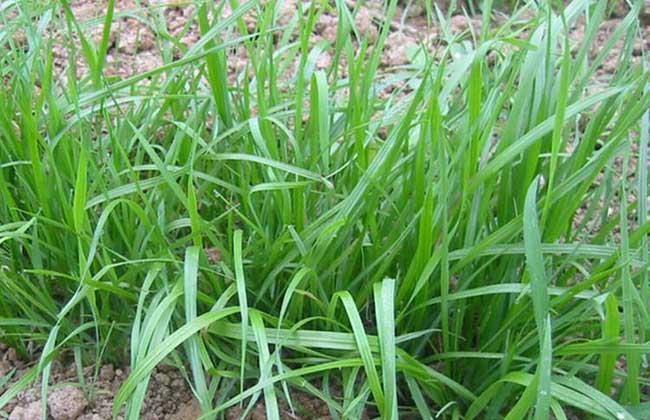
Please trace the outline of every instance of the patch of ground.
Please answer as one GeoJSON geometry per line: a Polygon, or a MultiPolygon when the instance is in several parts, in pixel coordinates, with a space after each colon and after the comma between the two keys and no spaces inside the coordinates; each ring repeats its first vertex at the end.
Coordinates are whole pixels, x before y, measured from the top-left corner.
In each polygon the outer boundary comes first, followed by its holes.
{"type": "MultiPolygon", "coordinates": [[[[52,365],[51,380],[46,403],[50,420],[103,420],[112,418],[113,398],[129,374],[128,369],[120,369],[108,364],[96,370],[94,366],[83,368],[82,381],[74,363],[63,367],[55,361],[52,365]]],[[[202,415],[200,407],[189,386],[177,368],[163,364],[157,368],[150,380],[141,416],[145,420],[195,420],[202,415]]],[[[40,378],[26,389],[22,391],[0,411],[0,418],[7,418],[11,420],[41,420],[41,400],[40,378]]],[[[292,419],[326,420],[331,418],[326,405],[321,400],[310,397],[301,392],[292,392],[292,400],[296,412],[292,411],[286,402],[280,398],[279,405],[283,418],[292,419]]],[[[0,384],[4,383],[3,378],[10,377],[9,381],[0,387],[0,396],[5,392],[34,365],[21,361],[15,350],[0,343],[0,384]]],[[[266,419],[265,406],[262,400],[256,404],[247,418],[254,420],[266,419]]],[[[241,419],[245,408],[234,406],[225,412],[226,419],[241,419]]],[[[117,419],[125,419],[122,414],[117,419]]]]}
{"type": "MultiPolygon", "coordinates": [[[[200,38],[196,6],[187,2],[177,1],[165,3],[159,3],[148,0],[125,0],[116,3],[114,24],[112,26],[105,73],[107,77],[126,78],[163,65],[167,59],[161,52],[165,46],[169,48],[173,59],[180,59],[200,38]]],[[[439,28],[428,23],[423,7],[399,7],[391,26],[392,31],[386,40],[380,65],[386,69],[410,63],[408,50],[422,44],[433,50],[440,46],[441,32],[439,28]]],[[[335,8],[330,6],[321,11],[310,41],[312,47],[325,40],[329,46],[323,50],[316,63],[317,68],[327,68],[331,62],[340,19],[335,8]]],[[[360,38],[367,37],[370,47],[377,40],[381,23],[384,19],[383,2],[379,0],[369,0],[359,7],[354,21],[360,38]]],[[[90,25],[84,34],[98,43],[102,33],[101,17],[106,8],[97,7],[96,0],[77,0],[71,2],[72,13],[79,21],[90,25]]],[[[613,17],[602,25],[597,34],[591,58],[596,56],[601,46],[605,45],[627,12],[625,7],[620,6],[614,10],[613,17]]],[[[70,51],[78,51],[80,41],[76,33],[71,40],[60,35],[53,47],[55,63],[62,71],[68,67],[70,51]]],[[[451,17],[450,30],[456,34],[470,30],[479,31],[482,20],[480,14],[469,18],[462,14],[451,17]]],[[[227,60],[230,73],[234,75],[241,73],[249,62],[244,48],[229,49],[227,60]]],[[[278,27],[284,27],[298,16],[297,0],[286,0],[278,13],[277,21],[278,27]]],[[[600,67],[599,74],[607,74],[615,69],[622,42],[619,42],[600,67]]],[[[243,16],[247,32],[252,33],[258,29],[256,13],[254,9],[243,16]]],[[[650,37],[645,36],[638,39],[633,55],[637,56],[650,46],[650,37]]],[[[583,18],[571,31],[571,38],[576,40],[584,38],[585,26],[583,18]]],[[[85,58],[76,56],[76,73],[79,78],[88,72],[88,67],[85,58]]],[[[650,1],[641,16],[644,23],[650,23],[650,1]]],[[[232,11],[226,3],[220,11],[221,19],[230,16],[232,11]]],[[[343,59],[339,73],[343,76],[347,73],[347,63],[343,59]]],[[[223,35],[227,39],[233,39],[243,34],[236,32],[223,35]]],[[[293,30],[290,40],[297,39],[297,29],[293,30]]],[[[347,0],[348,6],[354,9],[355,3],[351,0],[347,0]]],[[[308,9],[309,2],[303,4],[304,11],[308,9]]]]}
{"type": "MultiPolygon", "coordinates": [[[[64,367],[59,363],[53,363],[49,390],[47,400],[48,412],[52,420],[99,420],[111,418],[113,397],[128,375],[128,370],[114,368],[112,365],[105,365],[96,371],[94,366],[85,367],[81,376],[73,363],[64,367]]],[[[198,418],[201,412],[189,387],[178,370],[170,366],[160,366],[150,381],[142,412],[142,418],[149,420],[159,419],[180,420],[188,420],[198,418]]],[[[3,410],[8,413],[10,420],[40,420],[41,406],[40,378],[29,387],[18,394],[3,410]]],[[[29,370],[33,366],[20,360],[15,351],[3,345],[0,348],[0,380],[7,375],[11,375],[11,380],[0,388],[0,395],[4,392],[29,370]]]]}
{"type": "MultiPolygon", "coordinates": [[[[196,7],[192,2],[174,1],[163,3],[146,0],[123,0],[115,3],[114,17],[110,33],[104,75],[111,81],[124,79],[181,58],[201,38],[196,7]]],[[[54,64],[63,82],[73,73],[79,80],[89,73],[88,61],[81,51],[80,33],[98,46],[102,36],[102,19],[106,11],[106,0],[100,2],[103,7],[98,7],[97,0],[75,0],[70,2],[69,15],[73,15],[79,26],[70,33],[67,28],[58,28],[46,33],[52,36],[54,64]]],[[[411,52],[423,45],[432,52],[444,45],[442,30],[428,21],[423,7],[417,7],[419,2],[405,2],[397,11],[384,46],[380,64],[386,70],[411,63],[411,52]]],[[[340,20],[336,8],[326,3],[321,6],[310,42],[311,46],[327,43],[315,61],[316,68],[325,69],[331,65],[340,20]]],[[[380,0],[369,0],[358,6],[351,0],[346,0],[350,9],[358,8],[355,18],[356,32],[353,43],[357,48],[361,39],[367,37],[371,49],[379,34],[381,24],[385,18],[380,0]]],[[[241,76],[250,62],[246,48],[232,48],[227,51],[227,62],[231,83],[241,76]]],[[[605,45],[627,11],[619,6],[614,12],[612,19],[603,24],[597,35],[591,58],[596,56],[600,46],[605,45]]],[[[458,13],[450,19],[449,27],[452,34],[479,32],[482,21],[481,15],[470,17],[458,13]]],[[[285,0],[277,15],[277,26],[284,29],[298,19],[297,0],[285,0]]],[[[606,75],[615,69],[622,43],[619,43],[603,62],[598,71],[600,75],[606,75]]],[[[256,10],[252,9],[242,17],[249,34],[258,30],[256,10]]],[[[632,54],[637,57],[650,46],[650,36],[640,36],[632,54]]],[[[583,39],[585,32],[584,20],[579,20],[570,35],[573,40],[583,39]]],[[[298,32],[295,27],[290,35],[279,31],[275,41],[288,36],[288,41],[296,41],[298,32]]],[[[287,70],[279,76],[285,81],[293,77],[296,57],[287,70]]],[[[232,40],[244,35],[237,30],[218,35],[225,40],[232,40]]],[[[348,72],[345,53],[341,59],[338,75],[344,78],[348,72]]],[[[225,18],[233,13],[225,1],[223,6],[216,13],[225,18]]],[[[17,44],[26,44],[25,33],[19,29],[14,37],[17,44]]],[[[644,22],[650,23],[650,0],[642,16],[644,22]]],[[[495,25],[505,19],[503,14],[495,13],[495,25]]],[[[60,21],[65,22],[66,10],[59,8],[60,21]]],[[[523,22],[533,14],[522,13],[523,22]]],[[[309,2],[303,2],[303,9],[308,10],[309,2]]]]}

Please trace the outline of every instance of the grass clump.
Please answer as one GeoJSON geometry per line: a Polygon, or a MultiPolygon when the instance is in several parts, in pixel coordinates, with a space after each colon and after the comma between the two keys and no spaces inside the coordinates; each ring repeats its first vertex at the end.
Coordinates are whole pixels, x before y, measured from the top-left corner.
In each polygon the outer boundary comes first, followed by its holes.
{"type": "Polygon", "coordinates": [[[159,363],[173,364],[184,370],[206,418],[219,418],[228,407],[243,403],[248,410],[263,399],[269,419],[282,417],[279,403],[298,389],[324,402],[334,418],[382,417],[463,418],[567,418],[569,413],[612,419],[645,418],[649,319],[647,176],[650,99],[644,53],[634,55],[642,1],[636,1],[602,47],[594,44],[609,7],[606,1],[574,0],[560,10],[545,2],[529,2],[535,16],[523,20],[521,10],[496,26],[490,1],[483,2],[483,27],[460,34],[452,31],[443,13],[428,11],[443,29],[437,48],[417,47],[408,65],[390,69],[381,67],[382,49],[390,32],[398,1],[390,0],[373,46],[355,27],[356,8],[344,2],[299,4],[288,23],[279,23],[280,2],[251,1],[233,6],[229,17],[221,17],[225,4],[196,4],[201,41],[186,47],[170,34],[154,6],[145,21],[160,38],[162,65],[121,80],[106,75],[111,28],[116,16],[112,0],[103,18],[80,22],[67,3],[1,2],[0,119],[0,329],[3,341],[40,362],[0,398],[1,407],[40,375],[45,393],[52,358],[73,353],[80,363],[129,363],[132,371],[115,398],[114,414],[125,408],[128,419],[139,416],[150,376],[159,363]],[[336,12],[340,23],[334,43],[313,43],[311,35],[321,14],[336,12]],[[81,42],[80,58],[71,52],[63,68],[55,67],[52,47],[60,35],[81,42]],[[239,74],[228,69],[232,49],[244,50],[250,60],[239,74]],[[603,76],[598,69],[615,53],[615,72],[603,76]],[[579,22],[586,22],[584,37],[575,41],[568,33],[579,22]],[[315,63],[324,50],[333,58],[324,69],[315,63]],[[92,25],[103,28],[97,40],[85,35],[92,25]],[[244,17],[255,12],[256,28],[249,30],[244,17]],[[79,61],[89,70],[77,78],[79,61]]]}

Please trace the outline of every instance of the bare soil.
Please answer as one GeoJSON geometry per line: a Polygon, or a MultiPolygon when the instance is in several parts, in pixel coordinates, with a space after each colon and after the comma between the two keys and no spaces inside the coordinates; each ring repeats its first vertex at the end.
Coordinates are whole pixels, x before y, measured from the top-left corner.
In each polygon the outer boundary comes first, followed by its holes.
{"type": "MultiPolygon", "coordinates": [[[[200,39],[195,6],[184,1],[174,1],[163,4],[146,0],[123,0],[115,3],[115,18],[112,28],[105,72],[106,77],[126,78],[163,65],[165,61],[161,53],[166,33],[181,42],[170,46],[174,60],[181,58],[187,50],[200,39]]],[[[381,65],[386,69],[410,63],[409,50],[423,44],[432,51],[441,46],[440,29],[427,23],[423,8],[415,2],[415,6],[399,8],[391,26],[393,30],[387,38],[382,56],[381,65]]],[[[338,27],[339,19],[334,8],[330,8],[321,13],[310,41],[313,46],[324,40],[329,42],[329,47],[322,52],[315,65],[320,68],[327,68],[331,62],[338,27]]],[[[78,53],[80,42],[76,33],[69,40],[66,33],[54,34],[57,40],[53,49],[56,65],[64,76],[70,64],[70,51],[77,51],[74,62],[77,78],[87,74],[88,67],[82,55],[78,53]]],[[[370,46],[377,39],[381,23],[384,19],[381,0],[367,0],[357,13],[355,23],[361,36],[367,35],[370,46]]],[[[71,0],[72,12],[80,22],[96,22],[83,33],[98,43],[102,33],[101,18],[106,9],[98,6],[96,0],[71,0]]],[[[598,46],[605,44],[627,12],[622,1],[613,17],[603,25],[599,31],[593,57],[598,53],[598,46]]],[[[480,29],[482,18],[479,14],[470,18],[462,14],[451,17],[450,30],[456,34],[480,29]]],[[[233,75],[241,72],[249,62],[244,48],[229,51],[228,62],[229,70],[233,75]]],[[[296,0],[286,0],[277,20],[280,26],[288,24],[297,12],[296,0]]],[[[619,44],[605,61],[599,70],[601,74],[611,73],[615,69],[619,44]]],[[[252,11],[243,16],[248,32],[256,31],[257,15],[252,11]]],[[[584,37],[584,23],[579,21],[571,33],[574,40],[584,37]]],[[[634,51],[636,55],[650,44],[650,37],[640,37],[634,51]]],[[[220,13],[224,19],[232,13],[227,4],[220,13]]],[[[646,13],[642,15],[646,24],[650,19],[650,1],[646,13]]],[[[234,31],[229,37],[234,38],[242,35],[234,31]]],[[[341,74],[346,74],[345,61],[341,69],[341,74]]],[[[354,0],[348,0],[349,4],[354,6],[354,0]]],[[[293,38],[298,37],[295,31],[293,38]]]]}
{"type": "MultiPolygon", "coordinates": [[[[85,367],[80,373],[72,362],[64,366],[57,361],[53,363],[47,402],[50,418],[54,420],[90,420],[111,419],[113,397],[128,375],[128,370],[114,368],[111,364],[97,369],[93,366],[85,367]]],[[[143,419],[151,420],[158,419],[185,420],[198,418],[201,413],[191,391],[178,369],[170,366],[160,366],[152,377],[143,408],[143,419]]],[[[36,420],[41,418],[41,399],[40,380],[36,380],[32,386],[21,392],[4,409],[11,420],[36,420]]],[[[0,350],[0,379],[11,374],[11,380],[0,388],[0,394],[4,393],[12,384],[26,373],[34,364],[21,361],[13,349],[2,346],[0,350]]]]}
{"type": "MultiPolygon", "coordinates": [[[[48,414],[50,420],[103,420],[112,418],[113,398],[129,374],[129,370],[116,368],[109,364],[99,367],[89,366],[78,372],[74,362],[64,366],[56,360],[53,365],[47,399],[48,414]]],[[[179,369],[173,366],[163,365],[157,368],[150,381],[141,416],[145,420],[194,420],[202,415],[198,401],[194,398],[192,391],[179,369]]],[[[12,420],[41,420],[41,400],[40,378],[28,388],[17,395],[0,413],[0,418],[8,418],[12,420]]],[[[330,418],[327,407],[322,401],[309,397],[300,391],[292,393],[293,412],[284,400],[280,400],[280,408],[283,418],[317,420],[330,418]]],[[[0,344],[0,380],[8,375],[12,378],[0,388],[0,396],[33,366],[34,362],[28,363],[21,360],[13,349],[0,344]]],[[[266,418],[264,403],[260,400],[249,414],[248,419],[261,420],[266,418]]],[[[226,411],[225,416],[228,420],[241,419],[245,407],[234,406],[226,411]]],[[[121,414],[118,419],[125,418],[121,414]]]]}

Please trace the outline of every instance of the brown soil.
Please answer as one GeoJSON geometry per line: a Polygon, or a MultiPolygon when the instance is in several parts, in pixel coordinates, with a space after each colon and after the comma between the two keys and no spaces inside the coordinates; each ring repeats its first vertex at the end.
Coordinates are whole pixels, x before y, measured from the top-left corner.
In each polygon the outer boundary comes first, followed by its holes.
{"type": "MultiPolygon", "coordinates": [[[[84,367],[82,374],[83,382],[74,364],[63,365],[54,361],[51,376],[47,402],[48,410],[51,420],[91,420],[110,419],[114,395],[128,375],[128,370],[116,369],[111,365],[105,365],[98,369],[93,366],[84,367]]],[[[200,416],[200,410],[185,380],[176,368],[169,366],[160,366],[152,377],[142,412],[142,418],[151,420],[158,419],[182,420],[195,419],[200,416]]],[[[41,406],[40,378],[29,387],[18,394],[4,409],[11,420],[40,420],[41,406]]],[[[0,379],[11,374],[11,380],[0,389],[0,394],[4,393],[16,380],[23,376],[32,365],[20,360],[15,351],[4,346],[0,346],[0,379]]]]}
{"type": "MultiPolygon", "coordinates": [[[[155,33],[152,27],[164,27],[167,32],[180,42],[172,47],[173,59],[179,59],[200,37],[195,6],[184,2],[170,2],[162,10],[163,22],[160,16],[160,7],[149,1],[124,0],[115,3],[115,19],[112,28],[105,72],[106,77],[126,78],[160,66],[165,62],[160,52],[162,45],[161,34],[155,33]],[[143,24],[149,21],[152,25],[143,24]]],[[[387,67],[405,64],[409,61],[404,46],[418,45],[418,37],[427,34],[426,28],[418,27],[422,20],[419,16],[408,20],[404,26],[400,25],[402,14],[398,13],[394,25],[397,31],[389,36],[382,64],[387,67]]],[[[378,24],[382,19],[382,1],[371,0],[359,10],[355,22],[361,35],[367,34],[371,44],[376,40],[379,28],[378,24]]],[[[334,9],[323,12],[318,21],[311,42],[313,46],[324,39],[332,43],[336,38],[338,18],[334,9]]],[[[54,47],[55,65],[62,70],[69,68],[71,44],[76,51],[80,42],[76,33],[71,40],[62,33],[57,35],[57,42],[54,47]]],[[[78,0],[71,2],[73,13],[80,22],[100,18],[106,9],[98,7],[96,0],[78,0]]],[[[236,51],[229,51],[228,63],[231,74],[241,73],[248,62],[245,50],[240,48],[236,51]]],[[[278,18],[278,25],[286,25],[296,14],[296,0],[286,0],[278,18]]],[[[96,24],[83,33],[98,44],[102,34],[101,23],[98,19],[96,24]]],[[[82,55],[77,53],[75,64],[77,78],[87,74],[88,67],[82,55]]],[[[333,49],[332,45],[321,54],[317,62],[317,68],[325,68],[329,66],[333,49]]],[[[257,19],[254,12],[249,12],[243,17],[249,32],[255,32],[257,19]]],[[[233,12],[226,4],[220,16],[227,17],[233,12]]],[[[229,36],[235,38],[242,35],[236,32],[229,36]]]]}
{"type": "MultiPolygon", "coordinates": [[[[113,397],[129,374],[128,369],[116,369],[113,365],[107,364],[98,369],[93,366],[84,367],[81,381],[75,365],[71,362],[64,367],[56,360],[53,364],[47,399],[48,414],[50,420],[102,420],[112,418],[113,397]]],[[[202,415],[198,402],[194,397],[190,387],[177,368],[169,365],[158,366],[151,378],[140,418],[147,420],[195,420],[202,415]]],[[[7,417],[11,420],[41,420],[41,392],[39,379],[18,394],[0,413],[1,418],[7,417]]],[[[282,418],[291,419],[307,419],[314,420],[330,418],[327,407],[322,401],[312,398],[297,390],[291,394],[294,412],[283,399],[279,403],[282,418]]],[[[12,377],[6,384],[0,387],[0,396],[6,391],[34,365],[21,360],[13,349],[0,344],[0,384],[6,376],[12,377]]],[[[266,419],[264,402],[260,400],[247,417],[254,420],[266,419]]],[[[225,418],[229,420],[241,419],[245,408],[235,406],[225,411],[225,418]]],[[[117,419],[124,419],[123,414],[117,419]]]]}
{"type": "MultiPolygon", "coordinates": [[[[164,31],[179,41],[170,46],[173,60],[181,58],[192,45],[200,39],[196,7],[188,2],[178,1],[168,2],[163,5],[149,0],[125,0],[115,2],[115,18],[112,27],[104,75],[110,79],[123,79],[163,65],[165,61],[162,52],[164,31]]],[[[438,28],[428,25],[421,6],[408,9],[399,8],[391,26],[393,30],[387,38],[381,60],[381,66],[387,69],[410,63],[409,53],[422,44],[432,52],[440,47],[441,32],[438,28]]],[[[88,64],[79,49],[80,41],[76,32],[70,37],[67,30],[54,33],[54,63],[65,80],[72,64],[78,79],[88,74],[88,64]],[[71,51],[76,55],[71,60],[71,51]]],[[[329,41],[329,46],[323,50],[316,63],[317,68],[327,68],[331,63],[339,20],[335,8],[330,7],[321,14],[310,42],[315,45],[322,41],[329,41]]],[[[72,12],[81,24],[85,22],[95,22],[89,27],[84,29],[83,34],[98,44],[102,34],[101,18],[106,9],[98,6],[96,0],[71,0],[72,12]]],[[[368,0],[358,11],[355,21],[360,37],[367,36],[370,46],[376,40],[383,17],[382,0],[368,0]]],[[[461,14],[451,17],[450,30],[456,34],[480,30],[482,19],[480,15],[469,18],[461,14]]],[[[603,45],[621,21],[626,10],[621,9],[599,29],[592,58],[597,54],[599,45],[603,45]]],[[[249,61],[244,48],[228,51],[227,61],[232,79],[245,70],[249,61]]],[[[287,25],[297,12],[296,0],[286,0],[278,18],[278,25],[287,25]]],[[[605,75],[616,69],[619,44],[604,62],[598,74],[605,75]]],[[[650,46],[650,36],[639,37],[633,53],[638,57],[642,51],[650,46]]],[[[253,10],[243,17],[249,32],[255,32],[257,19],[253,10]]],[[[570,34],[575,41],[584,37],[584,22],[579,21],[570,34]]],[[[228,17],[232,12],[227,4],[221,12],[221,17],[228,17]]],[[[343,61],[338,75],[345,76],[347,63],[343,61]]],[[[232,39],[242,35],[236,31],[227,36],[232,39]]],[[[642,16],[650,16],[650,1],[647,13],[642,16]]],[[[353,0],[346,0],[353,7],[353,0]]],[[[297,36],[297,32],[293,33],[293,41],[297,36]]]]}
{"type": "MultiPolygon", "coordinates": [[[[148,0],[123,0],[115,2],[114,19],[112,26],[104,73],[109,80],[123,79],[162,66],[166,62],[162,54],[164,39],[167,34],[178,41],[169,45],[173,61],[180,58],[200,39],[196,7],[191,2],[173,1],[162,4],[148,0]]],[[[386,69],[410,63],[409,52],[424,44],[432,52],[440,46],[441,32],[438,28],[428,25],[423,8],[415,6],[399,8],[391,26],[393,30],[387,38],[380,65],[386,69]]],[[[54,40],[53,52],[55,64],[63,81],[70,73],[79,78],[88,75],[88,65],[79,47],[81,42],[75,30],[71,36],[65,27],[51,32],[54,40]]],[[[107,8],[99,7],[96,0],[72,0],[71,5],[72,13],[82,27],[84,36],[98,45],[102,35],[102,18],[107,8]]],[[[335,8],[329,6],[320,16],[310,41],[313,46],[322,41],[329,41],[329,46],[323,50],[316,63],[317,68],[327,68],[331,63],[339,20],[335,8]]],[[[378,36],[380,25],[384,18],[382,10],[383,0],[368,0],[359,9],[354,21],[361,37],[367,36],[371,46],[378,36]]],[[[451,18],[450,27],[452,33],[479,31],[482,20],[480,14],[471,18],[459,14],[451,18]]],[[[231,78],[244,71],[249,61],[244,48],[228,51],[227,61],[231,78]]],[[[597,37],[597,45],[605,44],[608,37],[620,22],[626,11],[620,8],[613,18],[602,26],[597,37]]],[[[287,25],[297,12],[296,0],[285,0],[284,5],[278,16],[278,26],[287,25]]],[[[601,74],[607,74],[616,68],[616,48],[599,69],[601,74]]],[[[253,10],[243,16],[248,32],[255,32],[257,18],[253,10]]],[[[634,51],[636,56],[650,44],[650,37],[640,37],[634,51]]],[[[584,36],[584,24],[579,22],[570,34],[574,40],[584,36]]],[[[24,35],[19,29],[13,40],[19,44],[25,43],[24,35]]],[[[220,13],[222,18],[230,16],[231,10],[227,4],[220,13]]],[[[347,64],[343,60],[339,74],[345,76],[347,64]]],[[[228,36],[231,40],[242,35],[235,31],[228,36]]],[[[642,15],[650,18],[650,0],[647,13],[642,15]]],[[[350,6],[354,6],[354,0],[347,0],[350,6]]],[[[292,40],[296,40],[297,34],[294,30],[292,40]]],[[[105,6],[108,1],[102,0],[101,4],[105,6]]]]}

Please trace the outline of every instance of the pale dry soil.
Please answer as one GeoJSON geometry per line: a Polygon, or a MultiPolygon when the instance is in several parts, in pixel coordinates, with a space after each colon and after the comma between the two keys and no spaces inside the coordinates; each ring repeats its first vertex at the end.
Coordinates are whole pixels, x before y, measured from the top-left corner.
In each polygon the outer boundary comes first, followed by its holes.
{"type": "MultiPolygon", "coordinates": [[[[79,373],[74,363],[69,362],[64,365],[57,360],[53,364],[47,400],[49,420],[99,420],[110,419],[112,414],[113,397],[129,374],[128,369],[121,369],[109,364],[101,366],[87,366],[79,373]]],[[[157,368],[150,381],[142,412],[142,418],[146,420],[193,420],[202,416],[199,405],[186,381],[177,368],[169,365],[162,365],[157,368]]],[[[41,420],[41,401],[40,378],[31,387],[23,391],[0,412],[0,418],[7,417],[11,420],[41,420]]],[[[308,397],[300,392],[292,392],[291,396],[295,412],[290,409],[285,401],[280,400],[280,407],[283,417],[289,419],[330,419],[326,406],[319,401],[308,397]]],[[[8,375],[12,379],[0,389],[0,396],[12,384],[26,373],[35,364],[22,361],[13,349],[0,344],[0,380],[8,375]]],[[[247,418],[259,420],[266,418],[263,402],[259,402],[247,418]]],[[[242,418],[243,409],[238,406],[226,410],[226,419],[234,420],[242,418]]],[[[125,418],[121,414],[118,419],[125,418]]]]}
{"type": "MultiPolygon", "coordinates": [[[[166,38],[171,37],[179,42],[170,43],[172,59],[180,59],[200,37],[196,14],[196,7],[188,2],[176,1],[161,3],[150,0],[124,0],[115,2],[115,18],[112,26],[105,73],[108,78],[126,78],[163,65],[165,60],[161,51],[166,38]]],[[[411,52],[422,44],[432,52],[443,45],[440,28],[428,24],[421,7],[412,6],[398,9],[382,53],[381,66],[387,71],[398,66],[410,64],[411,52]]],[[[329,7],[321,14],[309,43],[314,46],[325,40],[329,44],[319,56],[316,63],[317,68],[328,68],[331,64],[339,21],[335,8],[329,7]]],[[[71,39],[62,32],[54,34],[58,42],[54,46],[55,63],[64,77],[72,61],[74,61],[76,77],[82,77],[87,74],[87,65],[78,50],[79,40],[76,34],[71,39]],[[75,60],[70,60],[70,51],[77,51],[75,60]]],[[[367,35],[370,47],[378,37],[380,26],[384,19],[381,0],[368,0],[360,8],[355,18],[355,23],[361,36],[367,35]]],[[[74,14],[80,22],[96,22],[84,31],[85,35],[99,42],[102,33],[101,18],[106,9],[97,6],[97,0],[77,0],[71,2],[74,14]]],[[[480,15],[469,18],[465,15],[459,14],[452,17],[450,24],[452,33],[456,34],[480,31],[482,19],[480,15]]],[[[244,71],[249,61],[244,48],[228,50],[228,63],[230,74],[234,77],[244,71]]],[[[625,15],[626,10],[622,9],[600,28],[597,42],[604,44],[625,15]]],[[[276,20],[279,28],[285,27],[297,14],[296,0],[286,0],[276,20]]],[[[252,10],[243,16],[248,33],[254,33],[257,29],[257,15],[252,10]]],[[[616,48],[601,67],[600,74],[607,74],[615,69],[617,52],[616,48]]],[[[634,49],[637,54],[650,45],[650,37],[646,36],[639,39],[634,49]]],[[[572,31],[573,39],[580,39],[584,33],[584,22],[579,22],[572,31]]],[[[227,4],[221,11],[221,19],[231,15],[231,10],[227,4]]],[[[228,39],[235,39],[243,34],[236,32],[223,35],[228,39]]],[[[346,75],[346,63],[343,59],[339,75],[346,75]]],[[[497,22],[505,20],[505,16],[496,12],[495,17],[497,22]]],[[[650,1],[644,19],[650,21],[650,1]]],[[[293,32],[290,40],[297,40],[297,32],[293,32]]],[[[354,5],[353,0],[347,0],[350,5],[354,5]]],[[[523,12],[522,21],[528,16],[523,12]]],[[[306,1],[304,11],[309,7],[306,1]]]]}

